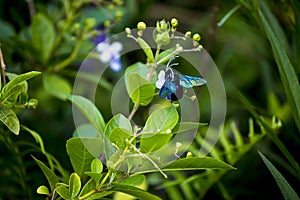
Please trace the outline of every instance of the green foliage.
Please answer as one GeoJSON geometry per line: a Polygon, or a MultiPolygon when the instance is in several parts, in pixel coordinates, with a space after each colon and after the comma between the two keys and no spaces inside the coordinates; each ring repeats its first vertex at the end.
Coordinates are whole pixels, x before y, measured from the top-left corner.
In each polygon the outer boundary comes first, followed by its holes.
{"type": "MultiPolygon", "coordinates": [[[[219,194],[223,199],[248,198],[276,198],[277,194],[267,188],[259,169],[263,163],[257,158],[252,158],[249,152],[258,147],[266,156],[259,152],[260,157],[274,177],[285,199],[300,199],[289,183],[297,185],[289,175],[285,178],[274,166],[279,165],[298,181],[300,172],[297,155],[293,150],[299,146],[300,112],[299,62],[300,58],[300,3],[293,0],[275,2],[259,0],[247,1],[239,0],[234,4],[224,1],[215,4],[186,2],[180,5],[175,2],[177,19],[158,20],[150,38],[146,23],[138,23],[138,30],[125,29],[129,40],[134,41],[141,51],[131,53],[130,57],[122,56],[123,71],[117,73],[106,70],[101,79],[88,68],[77,76],[78,65],[95,46],[94,40],[102,37],[108,39],[113,32],[118,32],[131,21],[137,21],[132,16],[143,18],[142,13],[150,13],[149,8],[156,10],[158,5],[150,0],[141,2],[116,0],[112,1],[74,1],[67,0],[59,2],[50,1],[46,3],[26,1],[27,5],[17,4],[7,11],[7,3],[3,2],[0,7],[0,43],[4,53],[0,55],[1,79],[0,90],[0,143],[2,155],[0,159],[1,172],[0,199],[36,199],[34,192],[43,195],[48,199],[118,199],[120,194],[129,194],[130,198],[149,199],[200,199],[207,195],[207,199],[215,199],[219,194]],[[169,60],[177,55],[185,56],[174,69],[192,76],[196,71],[188,69],[189,56],[197,56],[202,59],[198,66],[209,86],[202,91],[195,89],[196,96],[201,98],[195,100],[187,90],[179,103],[157,98],[159,92],[155,86],[159,72],[169,60]],[[228,118],[223,127],[214,127],[209,121],[214,100],[208,98],[210,90],[214,88],[214,77],[210,76],[210,60],[199,43],[200,35],[195,30],[202,32],[203,45],[216,62],[226,86],[228,101],[228,118]],[[119,105],[123,107],[130,107],[129,113],[121,111],[112,117],[109,109],[110,97],[114,84],[124,71],[125,90],[130,98],[129,105],[119,105]],[[75,79],[83,80],[88,85],[92,83],[98,86],[94,102],[82,96],[72,94],[72,86],[75,79]],[[181,101],[192,101],[201,111],[201,120],[210,123],[184,121],[181,101]],[[176,140],[178,136],[195,138],[191,146],[176,140]],[[177,30],[179,23],[192,29],[184,34],[178,34],[177,30]],[[245,122],[249,116],[240,106],[241,102],[253,117],[256,123],[249,119],[249,128],[245,122]],[[238,184],[229,184],[226,174],[232,179],[237,176],[243,177],[238,184]],[[258,168],[250,177],[242,175],[243,170],[249,173],[251,164],[258,168]],[[258,183],[259,194],[242,184],[254,184],[258,183]],[[72,102],[76,127],[74,131],[70,106],[72,102]],[[62,143],[73,131],[73,138],[67,139],[65,152],[62,143]],[[238,196],[244,191],[256,196],[238,196]],[[29,79],[39,75],[42,70],[43,75],[27,83],[29,79]],[[84,123],[77,123],[77,118],[86,118],[84,123]],[[39,108],[33,112],[25,108],[36,108],[39,102],[39,108]],[[42,178],[43,174],[48,182],[47,187],[42,178]],[[273,148],[278,148],[283,157],[273,148]],[[201,6],[201,14],[196,10],[201,6]],[[192,131],[197,135],[186,134],[192,131]],[[184,10],[186,6],[194,9],[184,10]],[[24,14],[30,12],[30,18],[24,14]],[[217,143],[212,142],[218,136],[217,143]],[[156,188],[163,191],[156,193],[156,188]],[[132,119],[138,119],[136,124],[132,119]],[[145,58],[145,62],[138,61],[145,58]],[[20,74],[9,73],[4,70],[20,74]]],[[[84,82],[79,89],[90,98],[86,92],[84,82]]],[[[99,54],[95,52],[93,61],[99,62],[99,54]]],[[[167,12],[171,11],[166,3],[167,12]]]]}
{"type": "Polygon", "coordinates": [[[15,113],[14,107],[18,107],[22,108],[29,107],[33,108],[37,106],[37,101],[33,100],[34,99],[28,100],[27,87],[27,83],[26,81],[40,74],[40,72],[37,72],[34,71],[23,74],[17,76],[12,74],[10,76],[9,74],[10,80],[7,84],[2,87],[0,95],[0,106],[1,104],[0,113],[0,119],[3,124],[12,132],[17,135],[19,134],[20,128],[20,123],[15,113]]]}
{"type": "Polygon", "coordinates": [[[258,152],[263,161],[268,168],[270,172],[271,172],[277,183],[285,199],[288,200],[294,199],[295,200],[299,199],[299,198],[296,193],[286,180],[282,175],[268,159],[260,152],[258,152]]]}
{"type": "Polygon", "coordinates": [[[66,95],[70,95],[72,90],[72,89],[69,83],[63,78],[57,75],[53,74],[49,74],[45,73],[47,74],[43,74],[43,85],[46,91],[50,94],[60,99],[64,100],[66,99],[66,95]]]}
{"type": "Polygon", "coordinates": [[[55,41],[55,37],[56,37],[54,28],[52,22],[42,13],[37,13],[33,18],[31,26],[30,25],[31,30],[32,44],[40,56],[40,59],[42,63],[46,63],[47,62],[49,58],[55,41]]]}
{"type": "Polygon", "coordinates": [[[74,104],[82,113],[94,127],[98,132],[99,136],[101,136],[102,135],[104,131],[105,123],[103,118],[101,114],[92,102],[85,98],[80,96],[72,95],[70,95],[66,98],[73,102],[73,106],[74,104]]]}

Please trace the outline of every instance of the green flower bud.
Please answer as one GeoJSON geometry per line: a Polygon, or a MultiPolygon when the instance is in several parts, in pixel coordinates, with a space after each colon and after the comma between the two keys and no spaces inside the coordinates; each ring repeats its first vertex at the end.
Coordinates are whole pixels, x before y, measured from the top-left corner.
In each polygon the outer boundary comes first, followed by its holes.
{"type": "Polygon", "coordinates": [[[113,3],[118,6],[122,6],[124,4],[123,0],[113,0],[113,3]]]}
{"type": "Polygon", "coordinates": [[[95,18],[87,18],[84,22],[84,24],[85,28],[89,30],[94,28],[96,24],[96,22],[95,18]]]}
{"type": "Polygon", "coordinates": [[[117,11],[115,15],[115,19],[118,21],[120,21],[122,19],[123,15],[124,14],[120,11],[117,11]]]}
{"type": "Polygon", "coordinates": [[[171,21],[171,23],[172,27],[176,28],[178,25],[178,20],[176,18],[172,18],[171,21]]]}
{"type": "Polygon", "coordinates": [[[188,152],[186,156],[186,158],[194,157],[192,156],[194,155],[190,152],[188,152]]]}
{"type": "Polygon", "coordinates": [[[144,22],[140,22],[137,24],[137,28],[140,30],[145,30],[146,28],[146,24],[144,22]]]}
{"type": "Polygon", "coordinates": [[[127,27],[125,28],[125,32],[129,35],[131,35],[131,29],[127,27]]]}
{"type": "Polygon", "coordinates": [[[79,34],[80,30],[80,24],[79,23],[75,23],[73,26],[73,33],[75,34],[79,34]]]}
{"type": "Polygon", "coordinates": [[[186,38],[191,37],[191,31],[187,31],[185,34],[185,36],[186,38]]]}
{"type": "Polygon", "coordinates": [[[111,23],[110,20],[106,20],[104,23],[104,27],[106,27],[106,28],[110,27],[111,23]]]}
{"type": "Polygon", "coordinates": [[[159,26],[160,24],[160,28],[163,32],[164,31],[169,29],[169,25],[164,19],[160,21],[159,26]]]}
{"type": "Polygon", "coordinates": [[[199,42],[201,38],[201,36],[197,33],[193,35],[193,40],[197,42],[199,42]]]}

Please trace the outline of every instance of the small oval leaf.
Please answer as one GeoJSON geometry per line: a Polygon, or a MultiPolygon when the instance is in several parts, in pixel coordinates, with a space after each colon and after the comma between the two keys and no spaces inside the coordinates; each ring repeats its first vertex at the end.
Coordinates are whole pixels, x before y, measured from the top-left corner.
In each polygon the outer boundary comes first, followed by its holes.
{"type": "Polygon", "coordinates": [[[161,132],[165,132],[169,129],[173,129],[176,125],[178,121],[179,117],[175,107],[173,106],[169,106],[171,107],[167,107],[159,109],[153,112],[149,117],[146,122],[145,126],[143,130],[145,132],[154,131],[161,132]]]}
{"type": "Polygon", "coordinates": [[[97,158],[93,160],[91,164],[91,172],[100,173],[103,171],[103,166],[102,162],[98,159],[97,158]]]}
{"type": "Polygon", "coordinates": [[[154,58],[152,50],[150,47],[142,38],[138,37],[137,39],[137,43],[138,42],[140,46],[143,50],[147,57],[147,61],[151,63],[155,62],[154,61],[154,58]]]}
{"type": "Polygon", "coordinates": [[[69,183],[69,190],[71,197],[72,198],[73,198],[77,197],[80,191],[81,187],[81,182],[80,178],[76,173],[72,173],[70,176],[69,183]]]}
{"type": "Polygon", "coordinates": [[[48,188],[46,186],[42,185],[43,186],[39,186],[37,189],[37,193],[40,194],[50,195],[48,188]]]}

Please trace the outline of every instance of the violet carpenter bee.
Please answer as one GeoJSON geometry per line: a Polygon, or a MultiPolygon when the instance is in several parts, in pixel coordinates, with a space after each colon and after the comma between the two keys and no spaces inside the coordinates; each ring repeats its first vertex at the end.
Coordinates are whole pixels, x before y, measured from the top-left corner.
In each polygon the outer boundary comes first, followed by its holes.
{"type": "Polygon", "coordinates": [[[200,86],[206,84],[206,80],[202,78],[184,75],[179,74],[172,69],[171,67],[177,65],[178,65],[178,63],[174,63],[170,65],[170,63],[178,56],[174,56],[176,57],[171,58],[168,62],[165,70],[161,70],[158,75],[158,79],[156,83],[156,87],[161,90],[159,92],[159,97],[162,98],[167,98],[167,100],[172,101],[176,101],[182,98],[184,92],[184,88],[191,88],[195,86],[200,86]]]}

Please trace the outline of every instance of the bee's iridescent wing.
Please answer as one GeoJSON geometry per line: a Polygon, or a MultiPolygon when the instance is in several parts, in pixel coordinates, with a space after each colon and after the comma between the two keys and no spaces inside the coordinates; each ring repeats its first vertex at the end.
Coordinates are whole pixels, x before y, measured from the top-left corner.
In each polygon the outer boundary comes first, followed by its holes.
{"type": "Polygon", "coordinates": [[[167,99],[170,99],[172,94],[176,91],[176,85],[173,83],[169,81],[171,80],[167,79],[166,79],[164,84],[161,88],[159,92],[159,96],[160,98],[164,98],[167,97],[167,99]]]}
{"type": "Polygon", "coordinates": [[[186,88],[191,88],[195,86],[200,86],[206,84],[207,82],[206,80],[199,77],[196,77],[184,75],[179,75],[180,83],[180,85],[186,88]]]}

